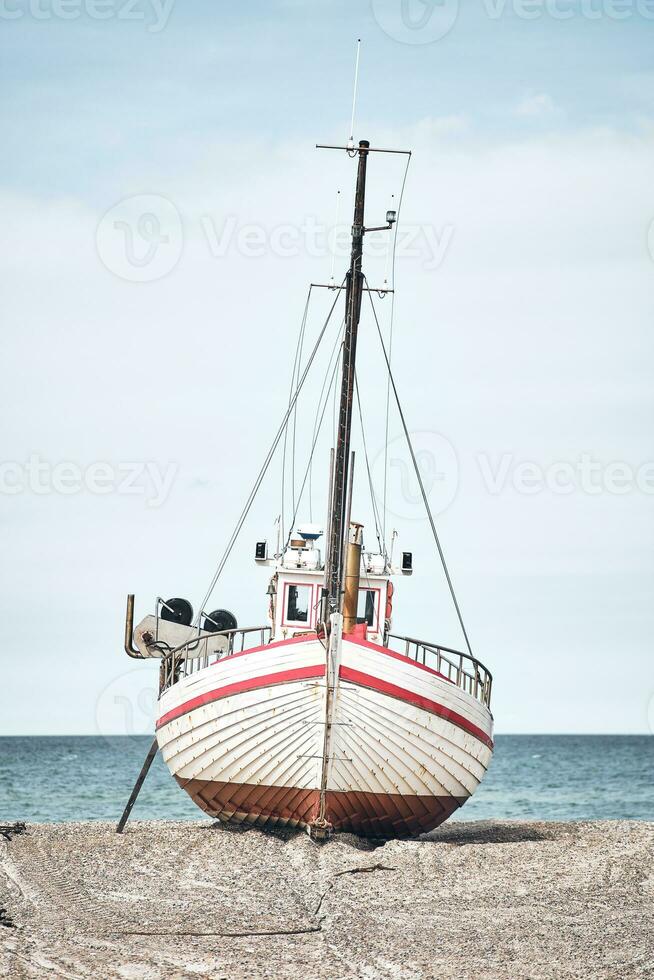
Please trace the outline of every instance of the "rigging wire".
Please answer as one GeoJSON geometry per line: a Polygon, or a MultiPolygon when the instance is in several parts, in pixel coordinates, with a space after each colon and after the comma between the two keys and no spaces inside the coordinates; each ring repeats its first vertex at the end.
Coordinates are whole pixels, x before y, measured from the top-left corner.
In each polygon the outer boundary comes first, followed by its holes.
{"type": "Polygon", "coordinates": [[[338,229],[340,206],[340,200],[341,192],[339,188],[337,191],[334,227],[334,232],[332,250],[332,254],[331,271],[329,283],[330,287],[335,287],[335,281],[334,277],[336,257],[336,251],[338,240],[338,229]]]}
{"type": "Polygon", "coordinates": [[[331,392],[331,390],[334,385],[339,362],[337,358],[331,372],[331,376],[318,422],[317,427],[314,431],[310,454],[297,502],[297,506],[293,515],[292,520],[284,550],[288,547],[292,535],[293,529],[308,477],[311,471],[312,463],[316,447],[320,434],[331,392]]]}
{"type": "Polygon", "coordinates": [[[359,388],[358,377],[355,370],[355,388],[362,438],[362,442],[367,473],[374,519],[376,536],[380,552],[387,559],[386,547],[380,536],[380,523],[378,509],[370,465],[367,447],[360,394],[359,388]]]}
{"type": "Polygon", "coordinates": [[[394,312],[395,308],[395,278],[397,238],[404,194],[411,157],[411,153],[408,153],[398,204],[392,250],[391,269],[391,302],[389,332],[389,372],[387,380],[385,430],[384,468],[382,522],[382,537],[385,543],[386,539],[387,492],[388,472],[389,413],[390,409],[390,363],[392,359],[394,312]]]}
{"type": "Polygon", "coordinates": [[[328,326],[339,298],[337,293],[310,355],[297,387],[275,436],[243,509],[213,576],[209,587],[199,608],[194,625],[198,625],[202,613],[210,598],[231,553],[276,450],[286,429],[293,410],[328,326]]]}
{"type": "MultiPolygon", "coordinates": [[[[318,423],[318,418],[323,395],[327,381],[330,376],[332,361],[335,355],[338,355],[339,349],[342,345],[345,319],[343,318],[328,362],[317,404],[316,413],[314,421],[313,434],[315,436],[318,423]]],[[[312,495],[313,491],[312,486],[312,466],[310,460],[309,481],[308,493],[309,497],[309,519],[312,523],[312,495]]],[[[331,391],[331,383],[327,393],[327,400],[331,391]]]]}
{"type": "MultiPolygon", "coordinates": [[[[336,446],[336,439],[337,417],[337,411],[338,399],[337,401],[338,390],[337,385],[334,389],[334,393],[332,411],[332,446],[336,446]]],[[[342,358],[342,351],[341,356],[342,358]]]]}
{"type": "MultiPolygon", "coordinates": [[[[292,446],[291,467],[292,505],[295,510],[295,492],[296,486],[295,475],[296,453],[297,417],[297,400],[293,412],[292,446]]],[[[299,339],[297,358],[297,377],[299,377],[302,361],[302,357],[306,327],[306,318],[305,316],[299,339]]]]}
{"type": "MultiPolygon", "coordinates": [[[[383,285],[384,289],[388,289],[388,282],[389,262],[391,254],[394,250],[394,244],[397,231],[397,225],[393,237],[393,242],[389,241],[389,245],[386,251],[383,285]]],[[[395,195],[391,193],[391,209],[393,209],[395,195]]]]}
{"type": "Polygon", "coordinates": [[[450,592],[465,641],[468,652],[474,659],[471,646],[463,620],[462,615],[437,531],[412,443],[404,414],[400,401],[384,341],[372,295],[369,293],[370,300],[380,342],[386,363],[389,381],[391,385],[405,435],[424,504],[450,592]]]}
{"type": "MultiPolygon", "coordinates": [[[[299,377],[300,358],[306,324],[313,285],[312,283],[309,288],[302,318],[297,342],[289,393],[289,409],[296,381],[296,376],[299,377]]],[[[284,538],[285,487],[286,481],[286,468],[288,429],[284,431],[284,438],[282,456],[281,493],[281,537],[284,538]]]]}

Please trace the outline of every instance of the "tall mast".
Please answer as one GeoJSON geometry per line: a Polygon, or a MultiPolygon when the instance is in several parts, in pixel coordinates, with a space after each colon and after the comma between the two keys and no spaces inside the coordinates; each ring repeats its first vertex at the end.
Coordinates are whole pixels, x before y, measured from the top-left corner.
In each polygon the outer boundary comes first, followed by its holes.
{"type": "Polygon", "coordinates": [[[358,150],[358,168],[352,232],[351,264],[346,277],[346,315],[342,362],[342,375],[337,440],[335,452],[331,493],[331,510],[326,572],[327,608],[328,614],[340,611],[344,572],[344,537],[347,530],[344,526],[347,512],[348,474],[350,463],[351,430],[357,342],[363,286],[362,257],[363,246],[366,170],[370,141],[360,140],[358,150]]]}

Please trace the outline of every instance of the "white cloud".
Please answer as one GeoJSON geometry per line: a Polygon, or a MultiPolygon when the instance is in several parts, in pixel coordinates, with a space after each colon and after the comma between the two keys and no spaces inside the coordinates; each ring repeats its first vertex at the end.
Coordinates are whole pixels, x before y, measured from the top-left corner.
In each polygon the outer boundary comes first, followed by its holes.
{"type": "Polygon", "coordinates": [[[528,93],[520,100],[515,109],[515,114],[521,117],[536,118],[549,117],[559,112],[551,96],[546,93],[528,93]]]}

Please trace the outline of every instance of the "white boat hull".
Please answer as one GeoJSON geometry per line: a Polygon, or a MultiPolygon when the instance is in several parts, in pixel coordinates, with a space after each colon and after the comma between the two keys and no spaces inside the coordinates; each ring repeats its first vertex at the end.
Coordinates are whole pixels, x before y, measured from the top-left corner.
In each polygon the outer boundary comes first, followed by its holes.
{"type": "Polygon", "coordinates": [[[222,820],[272,826],[314,826],[319,818],[322,780],[325,819],[333,829],[378,838],[407,837],[435,828],[470,797],[483,777],[492,757],[492,714],[481,702],[426,666],[357,637],[343,637],[333,703],[328,769],[323,777],[327,688],[324,644],[314,636],[275,643],[223,659],[177,682],[160,699],[157,735],[162,754],[176,780],[204,811],[222,820]]]}

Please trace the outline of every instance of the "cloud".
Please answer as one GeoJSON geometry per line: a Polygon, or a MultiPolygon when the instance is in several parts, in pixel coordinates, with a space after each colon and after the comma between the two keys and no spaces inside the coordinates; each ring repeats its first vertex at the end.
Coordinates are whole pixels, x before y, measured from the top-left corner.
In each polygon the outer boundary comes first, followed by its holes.
{"type": "Polygon", "coordinates": [[[519,102],[514,111],[518,117],[535,118],[550,117],[560,112],[553,100],[551,96],[546,93],[530,94],[525,95],[519,102]]]}

